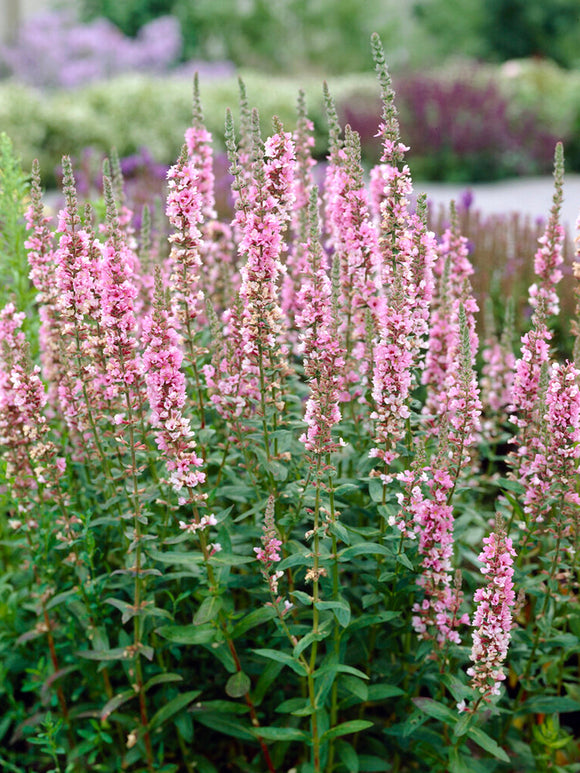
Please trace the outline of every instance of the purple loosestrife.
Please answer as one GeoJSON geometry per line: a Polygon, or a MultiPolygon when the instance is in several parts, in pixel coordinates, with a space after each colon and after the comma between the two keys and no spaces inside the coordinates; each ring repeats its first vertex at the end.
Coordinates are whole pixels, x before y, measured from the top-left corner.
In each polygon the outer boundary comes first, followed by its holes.
{"type": "MultiPolygon", "coordinates": [[[[103,377],[104,395],[107,400],[114,400],[124,395],[127,400],[132,399],[127,407],[131,416],[135,407],[142,404],[144,395],[141,394],[142,383],[141,366],[137,352],[135,303],[138,293],[133,274],[135,263],[134,254],[125,241],[119,228],[112,186],[109,178],[105,176],[103,180],[107,211],[107,238],[103,248],[103,260],[101,274],[101,322],[104,338],[104,352],[106,359],[106,370],[103,377]]],[[[119,414],[117,418],[121,422],[124,418],[119,414]]]]}
{"type": "Polygon", "coordinates": [[[195,170],[196,186],[198,192],[201,197],[201,214],[205,222],[216,218],[215,206],[215,196],[214,192],[215,182],[213,167],[212,135],[204,125],[199,90],[199,80],[196,72],[194,79],[193,114],[192,126],[185,131],[185,141],[189,160],[195,170]]]}
{"type": "Polygon", "coordinates": [[[373,347],[373,370],[372,393],[374,408],[371,417],[375,422],[375,446],[370,453],[384,462],[386,471],[398,455],[396,445],[405,435],[405,424],[410,415],[408,401],[412,387],[416,384],[414,369],[420,366],[419,352],[427,332],[428,309],[433,293],[433,268],[436,257],[433,235],[427,231],[425,201],[421,197],[417,213],[411,215],[409,197],[412,191],[412,182],[408,166],[403,164],[407,147],[401,143],[392,87],[379,38],[373,35],[372,44],[383,104],[382,119],[379,130],[383,148],[381,171],[374,184],[376,204],[379,210],[380,230],[379,246],[380,258],[376,265],[383,291],[375,312],[376,341],[373,347]],[[376,181],[379,177],[383,182],[383,193],[378,195],[376,181]]]}
{"type": "Polygon", "coordinates": [[[204,297],[200,287],[200,272],[202,263],[200,254],[202,237],[200,226],[203,221],[203,197],[198,188],[199,172],[194,161],[188,159],[185,148],[178,161],[168,172],[168,190],[166,213],[174,230],[170,236],[171,250],[170,260],[172,267],[170,281],[173,311],[189,349],[188,354],[193,361],[196,353],[193,343],[196,321],[202,310],[204,297]]]}
{"type": "Polygon", "coordinates": [[[325,185],[325,210],[327,227],[330,235],[329,244],[338,257],[340,269],[340,305],[343,309],[345,318],[342,328],[347,357],[347,381],[344,399],[350,400],[348,383],[357,384],[355,391],[360,394],[360,382],[364,375],[359,369],[369,363],[364,355],[366,331],[366,311],[375,309],[378,290],[377,277],[379,257],[377,234],[371,219],[360,156],[360,137],[346,126],[344,143],[338,140],[339,129],[333,100],[326,93],[327,111],[331,128],[331,147],[325,185]]]}
{"type": "Polygon", "coordinates": [[[433,288],[432,271],[436,255],[433,235],[427,231],[425,223],[424,198],[422,198],[419,212],[410,218],[410,228],[405,235],[406,242],[399,256],[400,262],[387,297],[379,308],[378,316],[378,338],[373,347],[373,357],[374,363],[372,389],[374,408],[371,417],[375,422],[375,446],[369,454],[384,461],[386,471],[397,456],[396,443],[404,437],[406,420],[410,417],[408,402],[411,390],[416,384],[414,369],[421,365],[419,355],[428,331],[427,323],[433,288]]]}
{"type": "Polygon", "coordinates": [[[482,403],[485,415],[484,428],[486,436],[493,440],[498,438],[504,425],[508,419],[507,408],[511,404],[516,361],[512,346],[514,326],[514,306],[511,297],[506,304],[504,323],[501,338],[498,338],[493,320],[493,313],[491,300],[486,308],[489,308],[487,327],[489,331],[482,349],[483,366],[482,371],[481,387],[482,403]]]}
{"type": "Polygon", "coordinates": [[[536,253],[534,265],[539,282],[532,285],[529,292],[529,303],[534,309],[532,320],[532,329],[522,337],[521,357],[516,364],[516,372],[514,380],[511,411],[516,414],[513,420],[520,431],[517,443],[525,449],[529,433],[533,430],[534,416],[542,367],[549,362],[549,345],[552,335],[546,324],[546,318],[559,310],[556,286],[563,275],[558,267],[562,261],[562,254],[563,231],[559,225],[562,203],[563,165],[563,154],[562,145],[558,142],[555,153],[554,174],[555,189],[549,221],[544,234],[540,239],[540,247],[536,253]]]}
{"type": "Polygon", "coordinates": [[[215,407],[218,413],[232,425],[241,430],[240,420],[248,415],[249,402],[259,400],[259,393],[255,381],[246,379],[239,366],[243,359],[243,340],[241,332],[241,322],[242,310],[238,296],[229,310],[224,313],[225,326],[222,332],[213,307],[209,313],[209,319],[212,331],[213,363],[203,366],[203,372],[210,395],[210,401],[215,407]]]}
{"type": "Polygon", "coordinates": [[[446,411],[445,418],[449,426],[448,441],[454,451],[450,461],[455,469],[456,480],[462,470],[468,466],[471,460],[470,449],[477,441],[481,427],[480,420],[482,408],[474,365],[478,343],[475,327],[474,313],[478,310],[475,300],[470,296],[459,306],[458,317],[458,343],[452,350],[453,358],[446,381],[446,411]]]}
{"type": "Polygon", "coordinates": [[[516,364],[511,403],[508,409],[518,430],[514,440],[516,451],[509,456],[513,468],[511,475],[526,486],[532,473],[534,453],[542,453],[541,425],[542,421],[542,403],[544,398],[541,375],[545,375],[543,381],[545,387],[550,366],[549,342],[553,336],[547,325],[547,317],[557,312],[559,307],[556,290],[556,286],[562,276],[559,266],[562,261],[563,232],[559,224],[562,202],[563,160],[562,145],[558,143],[555,150],[553,203],[548,224],[535,257],[535,268],[539,281],[530,287],[529,301],[534,310],[531,330],[521,338],[521,355],[516,364]]]}
{"type": "Polygon", "coordinates": [[[379,208],[380,232],[379,244],[381,255],[380,280],[387,293],[399,268],[408,256],[405,248],[407,244],[399,244],[399,239],[408,240],[409,198],[413,189],[411,175],[408,165],[404,163],[405,153],[410,149],[401,142],[397,112],[394,102],[395,96],[379,36],[374,33],[371,37],[371,45],[381,92],[382,112],[378,135],[381,139],[382,151],[380,169],[373,174],[373,192],[374,206],[379,208]],[[382,179],[382,195],[380,192],[382,179]]]}
{"type": "Polygon", "coordinates": [[[525,467],[525,478],[524,511],[532,522],[539,523],[552,520],[550,514],[558,515],[560,522],[560,537],[568,535],[574,527],[574,510],[580,503],[580,497],[575,489],[575,481],[580,468],[580,395],[579,387],[580,371],[570,362],[563,365],[554,362],[542,405],[542,431],[534,446],[534,454],[525,467]],[[557,511],[551,510],[555,504],[557,511]]]}
{"type": "Polygon", "coordinates": [[[313,122],[307,117],[304,92],[300,90],[298,102],[298,114],[297,127],[293,137],[296,150],[296,163],[293,189],[294,199],[291,228],[292,240],[286,259],[286,272],[283,278],[281,294],[281,307],[287,319],[287,325],[291,338],[295,339],[295,330],[296,298],[300,288],[302,275],[307,269],[307,261],[305,245],[308,239],[308,210],[310,193],[315,184],[312,169],[316,162],[311,156],[314,145],[313,122]]]}
{"type": "Polygon", "coordinates": [[[58,402],[57,384],[67,369],[61,359],[59,324],[56,306],[58,291],[56,286],[54,266],[55,254],[54,235],[50,226],[52,218],[44,216],[40,178],[40,167],[36,159],[32,168],[32,178],[30,191],[31,203],[25,215],[28,235],[24,245],[28,251],[29,277],[38,292],[36,300],[39,305],[39,316],[40,320],[39,339],[43,372],[48,384],[48,400],[53,409],[57,410],[58,402]]]}
{"type": "MultiPolygon", "coordinates": [[[[188,418],[183,415],[186,401],[185,377],[181,369],[183,354],[180,348],[178,335],[170,322],[170,313],[165,304],[161,279],[159,271],[156,280],[155,305],[153,314],[146,317],[143,323],[143,342],[145,349],[143,356],[143,366],[151,414],[150,422],[156,430],[156,443],[165,460],[169,476],[169,483],[180,496],[180,503],[192,502],[193,490],[205,481],[205,473],[200,470],[203,461],[196,453],[196,445],[188,418]],[[188,498],[182,496],[185,489],[188,498]]],[[[204,499],[203,495],[197,495],[194,500],[204,499]]]]}
{"type": "MultiPolygon", "coordinates": [[[[447,641],[460,642],[459,636],[454,629],[466,621],[466,616],[459,613],[462,595],[458,582],[452,589],[453,523],[452,499],[459,476],[470,463],[470,448],[475,442],[479,429],[481,406],[473,364],[475,355],[473,335],[465,308],[460,304],[458,316],[458,340],[453,348],[455,360],[446,380],[447,398],[442,409],[442,436],[437,456],[430,466],[423,468],[428,477],[426,485],[430,498],[422,496],[415,486],[411,488],[412,497],[407,497],[404,509],[410,511],[418,528],[419,540],[418,552],[422,557],[422,574],[417,581],[424,591],[424,600],[414,606],[413,626],[422,638],[435,637],[440,646],[447,641]]],[[[404,474],[399,478],[409,486],[410,480],[404,474]]]]}
{"type": "Polygon", "coordinates": [[[458,328],[458,308],[461,301],[465,304],[475,354],[477,343],[473,314],[478,311],[477,305],[471,295],[468,278],[474,271],[468,257],[467,239],[460,234],[456,210],[453,203],[451,209],[451,226],[446,229],[438,249],[439,255],[435,268],[435,273],[439,278],[438,289],[433,302],[431,313],[429,340],[422,380],[423,384],[427,385],[428,391],[423,413],[430,418],[433,428],[437,422],[437,417],[441,415],[441,407],[446,401],[448,374],[457,362],[458,328]]]}
{"type": "Polygon", "coordinates": [[[0,312],[0,340],[2,344],[0,351],[0,447],[4,447],[6,464],[6,478],[9,482],[18,511],[18,519],[13,519],[10,524],[14,529],[25,525],[27,529],[34,529],[38,526],[36,509],[40,498],[53,500],[53,489],[65,469],[65,459],[56,456],[55,446],[48,438],[49,428],[44,412],[47,402],[45,389],[40,377],[40,368],[31,364],[27,345],[21,328],[25,315],[17,312],[13,304],[9,303],[0,312]]]}
{"type": "Polygon", "coordinates": [[[474,707],[467,707],[464,700],[457,706],[461,710],[475,711],[481,702],[489,703],[493,696],[499,695],[501,682],[506,679],[503,666],[507,653],[511,636],[512,622],[512,609],[516,601],[513,582],[513,559],[516,555],[511,538],[507,537],[502,525],[498,523],[495,531],[483,539],[484,547],[477,559],[484,564],[480,571],[489,582],[485,587],[477,589],[474,596],[477,607],[473,621],[474,630],[471,656],[472,666],[466,671],[471,678],[471,687],[479,693],[474,707]]]}
{"type": "Polygon", "coordinates": [[[534,268],[539,281],[531,286],[529,290],[529,299],[531,307],[536,307],[539,298],[543,298],[546,316],[556,315],[559,311],[559,299],[555,288],[563,276],[559,267],[563,261],[563,249],[565,237],[565,231],[560,221],[563,198],[563,185],[564,167],[563,148],[562,143],[558,142],[555,149],[554,166],[554,192],[552,205],[548,222],[545,232],[539,239],[540,246],[535,255],[534,268]]]}
{"type": "MultiPolygon", "coordinates": [[[[571,323],[571,332],[574,337],[574,361],[577,367],[580,367],[580,287],[577,282],[575,289],[576,305],[575,312],[577,317],[571,323]]],[[[575,251],[575,260],[573,263],[573,272],[576,280],[580,280],[580,214],[576,222],[575,251]]]]}
{"type": "MultiPolygon", "coordinates": [[[[197,221],[191,221],[192,236],[196,242],[195,247],[199,254],[204,270],[198,271],[200,284],[206,297],[211,297],[214,307],[224,309],[226,304],[227,291],[237,283],[236,269],[234,263],[235,251],[233,247],[231,225],[218,221],[216,212],[214,163],[211,133],[205,128],[199,90],[199,80],[196,72],[194,79],[193,116],[192,126],[185,131],[185,142],[187,149],[189,168],[194,171],[195,188],[200,198],[197,202],[197,221]],[[199,228],[201,239],[194,231],[199,228]]],[[[205,311],[202,306],[199,311],[202,317],[205,311]]]]}
{"type": "MultiPolygon", "coordinates": [[[[275,503],[274,496],[269,496],[264,516],[263,533],[261,538],[262,548],[253,548],[257,559],[262,565],[261,572],[268,585],[272,601],[270,603],[278,608],[284,599],[279,592],[279,581],[284,576],[284,572],[274,568],[281,560],[280,550],[283,543],[277,536],[274,515],[274,507],[275,503]]],[[[280,612],[283,617],[293,605],[286,599],[280,612]]]]}
{"type": "Polygon", "coordinates": [[[468,623],[468,616],[459,612],[463,596],[457,584],[453,584],[453,569],[452,565],[454,541],[453,534],[453,509],[449,501],[454,488],[454,480],[449,469],[445,468],[444,448],[435,460],[433,466],[424,467],[422,479],[426,478],[427,497],[417,485],[412,487],[411,498],[407,501],[405,509],[412,514],[415,529],[407,529],[419,534],[418,552],[422,557],[422,572],[416,581],[424,594],[422,601],[413,606],[412,624],[420,639],[434,639],[441,648],[448,642],[460,643],[461,639],[456,629],[459,625],[468,623]]]}
{"type": "Polygon", "coordinates": [[[102,404],[99,388],[104,377],[104,364],[101,354],[103,343],[100,324],[102,311],[101,294],[102,265],[101,246],[88,224],[82,227],[78,206],[72,166],[68,157],[63,157],[65,208],[59,212],[57,230],[60,234],[58,246],[54,253],[54,309],[59,338],[52,341],[52,351],[57,352],[59,368],[56,377],[58,400],[61,411],[70,430],[79,434],[87,440],[93,423],[91,411],[100,408],[102,404]]]}
{"type": "Polygon", "coordinates": [[[297,298],[298,311],[296,321],[300,334],[300,349],[304,359],[304,369],[311,391],[307,401],[304,419],[308,426],[307,431],[299,438],[311,454],[319,456],[332,452],[336,446],[331,437],[332,427],[340,422],[341,416],[339,407],[340,387],[340,375],[344,365],[343,353],[338,342],[336,321],[333,316],[332,286],[328,273],[327,259],[319,241],[317,195],[316,190],[312,189],[309,206],[310,236],[305,248],[307,266],[297,298]]]}
{"type": "Polygon", "coordinates": [[[252,186],[245,191],[247,198],[236,212],[236,218],[242,237],[239,247],[239,253],[247,259],[241,270],[242,280],[239,293],[242,304],[240,332],[243,343],[243,359],[240,367],[246,378],[257,382],[263,404],[262,414],[265,410],[265,404],[273,401],[289,368],[285,359],[286,349],[280,342],[283,318],[278,296],[278,286],[283,270],[281,259],[284,248],[283,236],[291,214],[293,198],[293,176],[295,153],[291,135],[282,131],[282,127],[278,125],[278,130],[263,146],[259,134],[257,113],[254,113],[254,157],[252,186]]]}

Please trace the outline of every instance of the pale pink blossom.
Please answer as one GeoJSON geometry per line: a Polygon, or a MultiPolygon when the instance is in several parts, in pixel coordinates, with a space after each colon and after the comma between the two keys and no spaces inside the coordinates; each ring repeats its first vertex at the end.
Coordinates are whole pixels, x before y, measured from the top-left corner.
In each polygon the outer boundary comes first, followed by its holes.
{"type": "MultiPolygon", "coordinates": [[[[163,291],[160,285],[156,294],[156,307],[154,313],[145,319],[143,325],[143,342],[146,348],[142,358],[148,399],[151,410],[150,422],[156,431],[156,443],[164,458],[169,475],[168,482],[177,493],[186,490],[189,502],[201,498],[192,491],[205,480],[205,473],[200,469],[204,460],[196,453],[196,446],[189,420],[184,414],[186,396],[184,375],[181,369],[183,355],[176,332],[170,324],[168,311],[162,304],[163,291]]],[[[204,516],[208,522],[197,522],[196,529],[211,524],[211,516],[204,516]]]]}
{"type": "Polygon", "coordinates": [[[489,702],[494,695],[499,695],[501,682],[506,679],[503,667],[510,641],[512,625],[512,609],[515,603],[515,597],[513,581],[513,559],[516,555],[511,540],[500,527],[483,540],[485,546],[477,559],[484,564],[480,571],[488,581],[486,586],[477,590],[474,596],[477,607],[473,621],[474,629],[471,656],[472,666],[466,671],[471,678],[471,686],[479,693],[478,701],[489,702]]]}

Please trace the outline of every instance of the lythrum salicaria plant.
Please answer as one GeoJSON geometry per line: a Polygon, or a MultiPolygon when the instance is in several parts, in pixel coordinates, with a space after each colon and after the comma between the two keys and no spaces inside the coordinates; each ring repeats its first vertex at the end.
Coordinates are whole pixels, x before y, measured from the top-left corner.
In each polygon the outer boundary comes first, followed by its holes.
{"type": "MultiPolygon", "coordinates": [[[[384,111],[377,119],[381,162],[367,175],[361,166],[359,136],[339,123],[331,92],[324,87],[331,144],[323,191],[315,184],[311,123],[301,94],[295,131],[274,118],[272,135],[263,140],[242,82],[239,120],[228,111],[226,130],[235,214],[231,223],[216,216],[212,139],[204,125],[199,86],[195,83],[192,125],[168,175],[166,246],[152,240],[149,214],[137,234],[115,154],[103,168],[104,205],[80,207],[71,162],[64,158],[64,205],[54,218],[44,210],[38,165],[31,171],[30,196],[0,197],[3,259],[15,272],[14,297],[0,311],[0,441],[2,448],[0,763],[7,771],[192,771],[406,772],[577,771],[580,760],[574,729],[580,705],[578,583],[580,412],[579,372],[567,352],[555,349],[559,281],[565,269],[561,207],[564,151],[556,147],[554,203],[543,235],[527,256],[536,275],[527,298],[488,303],[485,335],[479,336],[480,280],[462,224],[467,221],[460,202],[437,234],[430,229],[425,197],[415,194],[380,40],[371,39],[384,111]],[[529,322],[514,312],[528,304],[529,322]]],[[[24,192],[6,141],[3,185],[24,192]]]]}

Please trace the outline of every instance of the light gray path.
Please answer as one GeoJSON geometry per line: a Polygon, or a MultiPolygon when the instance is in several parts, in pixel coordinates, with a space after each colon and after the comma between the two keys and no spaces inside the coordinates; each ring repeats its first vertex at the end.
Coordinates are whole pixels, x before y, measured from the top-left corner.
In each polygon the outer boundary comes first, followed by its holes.
{"type": "MultiPolygon", "coordinates": [[[[475,184],[455,184],[414,181],[414,189],[416,193],[424,192],[433,204],[448,204],[451,199],[459,200],[466,190],[470,190],[474,198],[472,206],[486,214],[508,213],[515,211],[533,216],[547,219],[550,210],[553,192],[553,177],[531,177],[491,183],[475,184]]],[[[580,210],[580,174],[565,175],[562,221],[568,228],[571,235],[575,235],[575,226],[580,210]]]]}

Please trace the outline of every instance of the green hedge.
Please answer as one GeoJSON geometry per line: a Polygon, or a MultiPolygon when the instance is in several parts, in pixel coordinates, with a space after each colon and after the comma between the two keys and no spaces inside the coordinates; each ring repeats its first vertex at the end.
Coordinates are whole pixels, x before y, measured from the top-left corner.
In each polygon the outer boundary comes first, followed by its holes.
{"type": "MultiPolygon", "coordinates": [[[[93,85],[77,91],[57,92],[47,95],[11,82],[0,85],[0,124],[13,141],[25,169],[29,169],[34,158],[39,158],[44,180],[50,183],[63,154],[78,155],[88,145],[107,153],[114,146],[121,156],[130,155],[145,145],[158,161],[168,163],[173,162],[183,143],[183,135],[191,119],[192,85],[184,78],[155,79],[138,76],[124,76],[109,82],[93,85]]],[[[296,102],[300,87],[305,91],[309,113],[316,127],[317,153],[324,154],[326,150],[326,121],[324,112],[321,80],[317,78],[294,80],[242,72],[250,103],[259,109],[265,133],[271,128],[268,116],[277,115],[290,130],[294,127],[296,102]]],[[[211,80],[200,83],[205,122],[219,145],[223,145],[224,120],[226,108],[238,105],[239,89],[236,77],[222,80],[211,80]]],[[[373,75],[345,78],[329,83],[337,99],[345,89],[351,91],[355,80],[373,84],[373,75]]]]}
{"type": "MultiPolygon", "coordinates": [[[[97,84],[75,91],[41,93],[11,81],[0,82],[0,126],[12,139],[25,169],[29,169],[34,158],[39,158],[45,184],[51,184],[63,153],[77,157],[87,145],[106,153],[114,146],[121,156],[130,155],[145,145],[159,162],[172,163],[179,151],[191,113],[191,84],[184,78],[153,78],[132,75],[97,84]]],[[[580,102],[580,72],[563,70],[550,63],[536,63],[525,60],[494,68],[488,67],[481,70],[481,78],[496,77],[500,86],[513,102],[514,112],[528,107],[537,113],[540,122],[557,133],[565,142],[568,169],[580,169],[580,102]]],[[[296,99],[300,88],[305,91],[309,114],[315,125],[316,153],[323,157],[327,147],[327,127],[322,95],[322,81],[317,75],[295,79],[247,71],[241,73],[246,85],[250,104],[259,108],[265,133],[271,128],[269,116],[278,115],[288,129],[294,128],[296,99]]],[[[201,91],[206,123],[218,146],[223,143],[225,109],[237,105],[239,97],[237,78],[202,80],[201,91]]],[[[365,111],[368,102],[370,114],[376,115],[377,88],[372,73],[338,77],[329,81],[331,91],[339,106],[350,104],[358,111],[365,111]]]]}

